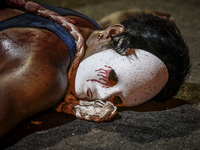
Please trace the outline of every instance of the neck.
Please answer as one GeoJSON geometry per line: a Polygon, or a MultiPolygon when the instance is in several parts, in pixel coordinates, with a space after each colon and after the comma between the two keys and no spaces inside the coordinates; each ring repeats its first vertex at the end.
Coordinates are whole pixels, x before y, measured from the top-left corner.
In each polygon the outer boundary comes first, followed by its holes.
{"type": "Polygon", "coordinates": [[[90,28],[85,27],[81,27],[77,26],[77,27],[79,30],[84,39],[84,41],[88,41],[87,40],[89,36],[94,30],[90,28]]]}
{"type": "Polygon", "coordinates": [[[76,16],[64,16],[64,18],[70,18],[74,20],[75,20],[76,24],[74,24],[79,30],[81,35],[83,36],[85,42],[89,36],[94,30],[98,30],[96,26],[94,24],[87,20],[83,18],[76,16]]]}

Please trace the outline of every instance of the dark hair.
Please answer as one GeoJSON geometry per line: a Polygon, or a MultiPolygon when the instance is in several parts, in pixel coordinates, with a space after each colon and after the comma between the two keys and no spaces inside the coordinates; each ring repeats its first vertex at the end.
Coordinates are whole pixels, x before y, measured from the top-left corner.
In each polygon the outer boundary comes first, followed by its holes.
{"type": "Polygon", "coordinates": [[[0,3],[0,9],[2,9],[8,7],[7,2],[6,4],[6,0],[1,0],[0,3]]]}
{"type": "Polygon", "coordinates": [[[169,73],[169,77],[168,81],[165,86],[158,95],[152,98],[158,100],[166,100],[174,96],[178,91],[181,86],[184,82],[189,72],[190,68],[190,60],[189,55],[188,48],[182,37],[180,32],[174,22],[164,19],[160,17],[147,14],[143,14],[143,15],[133,18],[126,20],[121,23],[126,29],[124,33],[116,35],[111,38],[110,46],[114,49],[119,53],[124,53],[129,48],[134,48],[146,50],[155,55],[163,61],[167,68],[169,73]]]}

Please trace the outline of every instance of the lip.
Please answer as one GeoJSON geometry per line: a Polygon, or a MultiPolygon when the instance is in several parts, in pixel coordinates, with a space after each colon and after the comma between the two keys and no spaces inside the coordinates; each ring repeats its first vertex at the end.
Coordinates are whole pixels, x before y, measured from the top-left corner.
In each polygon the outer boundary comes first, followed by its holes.
{"type": "Polygon", "coordinates": [[[87,96],[90,98],[94,97],[93,96],[92,92],[90,88],[88,88],[87,91],[87,96]]]}

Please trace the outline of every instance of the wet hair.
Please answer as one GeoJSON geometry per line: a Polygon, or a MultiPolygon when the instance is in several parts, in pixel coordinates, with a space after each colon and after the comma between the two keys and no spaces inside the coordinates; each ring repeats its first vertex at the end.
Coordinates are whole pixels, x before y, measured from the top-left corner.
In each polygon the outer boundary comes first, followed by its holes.
{"type": "Polygon", "coordinates": [[[162,60],[166,66],[168,70],[169,74],[169,78],[166,84],[162,90],[158,93],[159,94],[152,99],[159,100],[163,101],[172,98],[178,91],[186,79],[188,75],[190,68],[190,61],[188,49],[187,45],[183,39],[179,30],[173,21],[170,21],[166,19],[148,14],[145,14],[138,17],[129,19],[120,23],[126,28],[126,32],[111,37],[111,41],[109,44],[114,50],[121,54],[126,52],[130,48],[142,49],[147,51],[153,54],[162,60]]]}

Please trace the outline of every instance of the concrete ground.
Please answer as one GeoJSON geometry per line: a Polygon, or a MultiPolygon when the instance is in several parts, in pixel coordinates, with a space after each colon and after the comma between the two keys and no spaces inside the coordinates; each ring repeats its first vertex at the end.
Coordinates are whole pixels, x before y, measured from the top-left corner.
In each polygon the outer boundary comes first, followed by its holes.
{"type": "MultiPolygon", "coordinates": [[[[195,150],[200,149],[200,63],[200,0],[194,0],[186,1],[180,0],[114,0],[83,0],[79,1],[71,0],[46,0],[45,3],[49,3],[58,6],[70,8],[83,13],[89,16],[95,20],[98,20],[107,14],[114,11],[133,8],[137,7],[143,10],[153,10],[170,13],[174,19],[189,47],[192,66],[190,76],[178,95],[174,98],[166,102],[150,102],[137,107],[126,109],[119,109],[118,114],[109,122],[95,123],[77,119],[73,116],[54,112],[53,110],[49,110],[36,115],[22,123],[3,139],[0,142],[1,149],[13,150],[18,149],[23,150],[27,149],[31,150],[46,149],[60,149],[58,150],[71,149],[79,150],[86,149],[132,149],[136,150],[140,149],[155,150],[195,150]]],[[[37,0],[37,2],[45,2],[41,0],[37,0]]]]}

